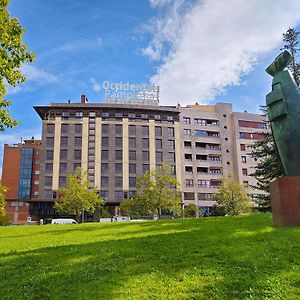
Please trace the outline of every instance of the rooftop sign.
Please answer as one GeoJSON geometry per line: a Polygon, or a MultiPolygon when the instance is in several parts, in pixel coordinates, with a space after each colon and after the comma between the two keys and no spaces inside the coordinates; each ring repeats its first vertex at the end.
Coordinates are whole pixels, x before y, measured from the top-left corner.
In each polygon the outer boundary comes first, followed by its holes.
{"type": "Polygon", "coordinates": [[[104,100],[106,103],[125,104],[134,104],[155,105],[159,105],[159,86],[142,84],[132,84],[128,82],[125,83],[121,82],[116,83],[112,83],[108,81],[104,81],[102,84],[104,91],[104,100]]]}

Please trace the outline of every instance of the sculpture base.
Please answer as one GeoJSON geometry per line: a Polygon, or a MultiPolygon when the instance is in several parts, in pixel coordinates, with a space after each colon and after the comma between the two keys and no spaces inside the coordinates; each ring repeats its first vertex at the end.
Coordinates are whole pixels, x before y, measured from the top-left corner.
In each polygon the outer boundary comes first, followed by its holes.
{"type": "Polygon", "coordinates": [[[285,177],[279,178],[273,181],[270,186],[271,206],[272,206],[273,224],[276,226],[300,226],[300,176],[291,176],[289,177],[285,177]]]}

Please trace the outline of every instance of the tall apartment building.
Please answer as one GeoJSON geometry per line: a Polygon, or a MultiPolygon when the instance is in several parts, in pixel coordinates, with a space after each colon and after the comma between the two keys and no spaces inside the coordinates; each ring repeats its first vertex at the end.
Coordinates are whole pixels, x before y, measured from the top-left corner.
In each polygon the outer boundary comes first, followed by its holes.
{"type": "MultiPolygon", "coordinates": [[[[172,172],[180,183],[183,205],[194,203],[202,208],[208,215],[214,203],[212,198],[221,182],[222,175],[233,173],[239,182],[249,186],[249,193],[253,196],[259,192],[251,187],[256,182],[250,175],[256,163],[249,158],[247,146],[260,138],[259,132],[267,130],[262,116],[255,114],[233,112],[231,103],[219,103],[212,105],[192,105],[185,107],[173,106],[118,104],[106,104],[88,103],[84,94],[80,103],[52,103],[46,106],[34,106],[42,121],[42,139],[38,149],[32,150],[40,153],[40,168],[39,181],[31,176],[31,188],[38,181],[38,191],[32,189],[30,196],[30,215],[37,218],[51,217],[56,214],[52,204],[58,199],[57,191],[66,186],[67,174],[72,173],[77,167],[81,167],[87,171],[89,179],[109,206],[118,206],[123,199],[132,198],[136,189],[136,179],[148,170],[161,166],[163,162],[170,164],[172,172]]],[[[8,157],[4,155],[3,184],[8,177],[7,168],[13,168],[12,164],[5,167],[8,157]]],[[[22,189],[15,187],[13,199],[23,199],[22,189]]],[[[21,182],[19,178],[20,171],[16,169],[14,182],[21,182]]],[[[33,170],[34,177],[39,170],[33,170]]]]}
{"type": "Polygon", "coordinates": [[[10,190],[6,193],[7,207],[7,215],[10,223],[19,224],[27,223],[27,219],[29,215],[29,200],[34,201],[38,198],[39,181],[40,171],[40,163],[41,141],[33,138],[30,140],[25,140],[19,144],[11,145],[4,144],[2,176],[2,184],[10,190]]]}

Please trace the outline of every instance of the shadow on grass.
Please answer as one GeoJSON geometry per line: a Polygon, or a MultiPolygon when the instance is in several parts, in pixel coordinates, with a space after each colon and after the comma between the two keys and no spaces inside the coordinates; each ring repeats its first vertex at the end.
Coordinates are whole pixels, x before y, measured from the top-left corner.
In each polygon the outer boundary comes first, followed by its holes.
{"type": "Polygon", "coordinates": [[[294,229],[287,230],[278,228],[272,228],[268,220],[256,218],[250,219],[241,218],[231,219],[221,218],[214,221],[208,219],[201,222],[194,220],[171,222],[173,221],[150,222],[139,224],[140,231],[132,224],[113,224],[109,226],[97,227],[99,231],[104,228],[120,229],[133,233],[145,232],[147,236],[126,238],[125,232],[123,239],[100,241],[77,245],[54,246],[28,251],[9,253],[0,256],[0,285],[1,299],[203,299],[288,299],[289,294],[294,296],[299,293],[300,267],[300,230],[294,229]],[[162,232],[164,227],[176,232],[162,232]]]}

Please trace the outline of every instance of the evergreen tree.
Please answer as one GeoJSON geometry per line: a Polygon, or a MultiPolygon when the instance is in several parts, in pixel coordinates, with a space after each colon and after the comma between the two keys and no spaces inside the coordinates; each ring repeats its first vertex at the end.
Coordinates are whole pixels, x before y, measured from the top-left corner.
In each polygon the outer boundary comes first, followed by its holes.
{"type": "Polygon", "coordinates": [[[283,40],[284,44],[282,49],[281,47],[281,50],[288,50],[292,56],[292,62],[288,65],[288,69],[292,72],[292,74],[298,86],[300,82],[300,63],[297,62],[297,55],[300,49],[298,47],[298,38],[299,32],[298,32],[293,28],[288,28],[288,30],[284,33],[283,34],[283,40]]]}

